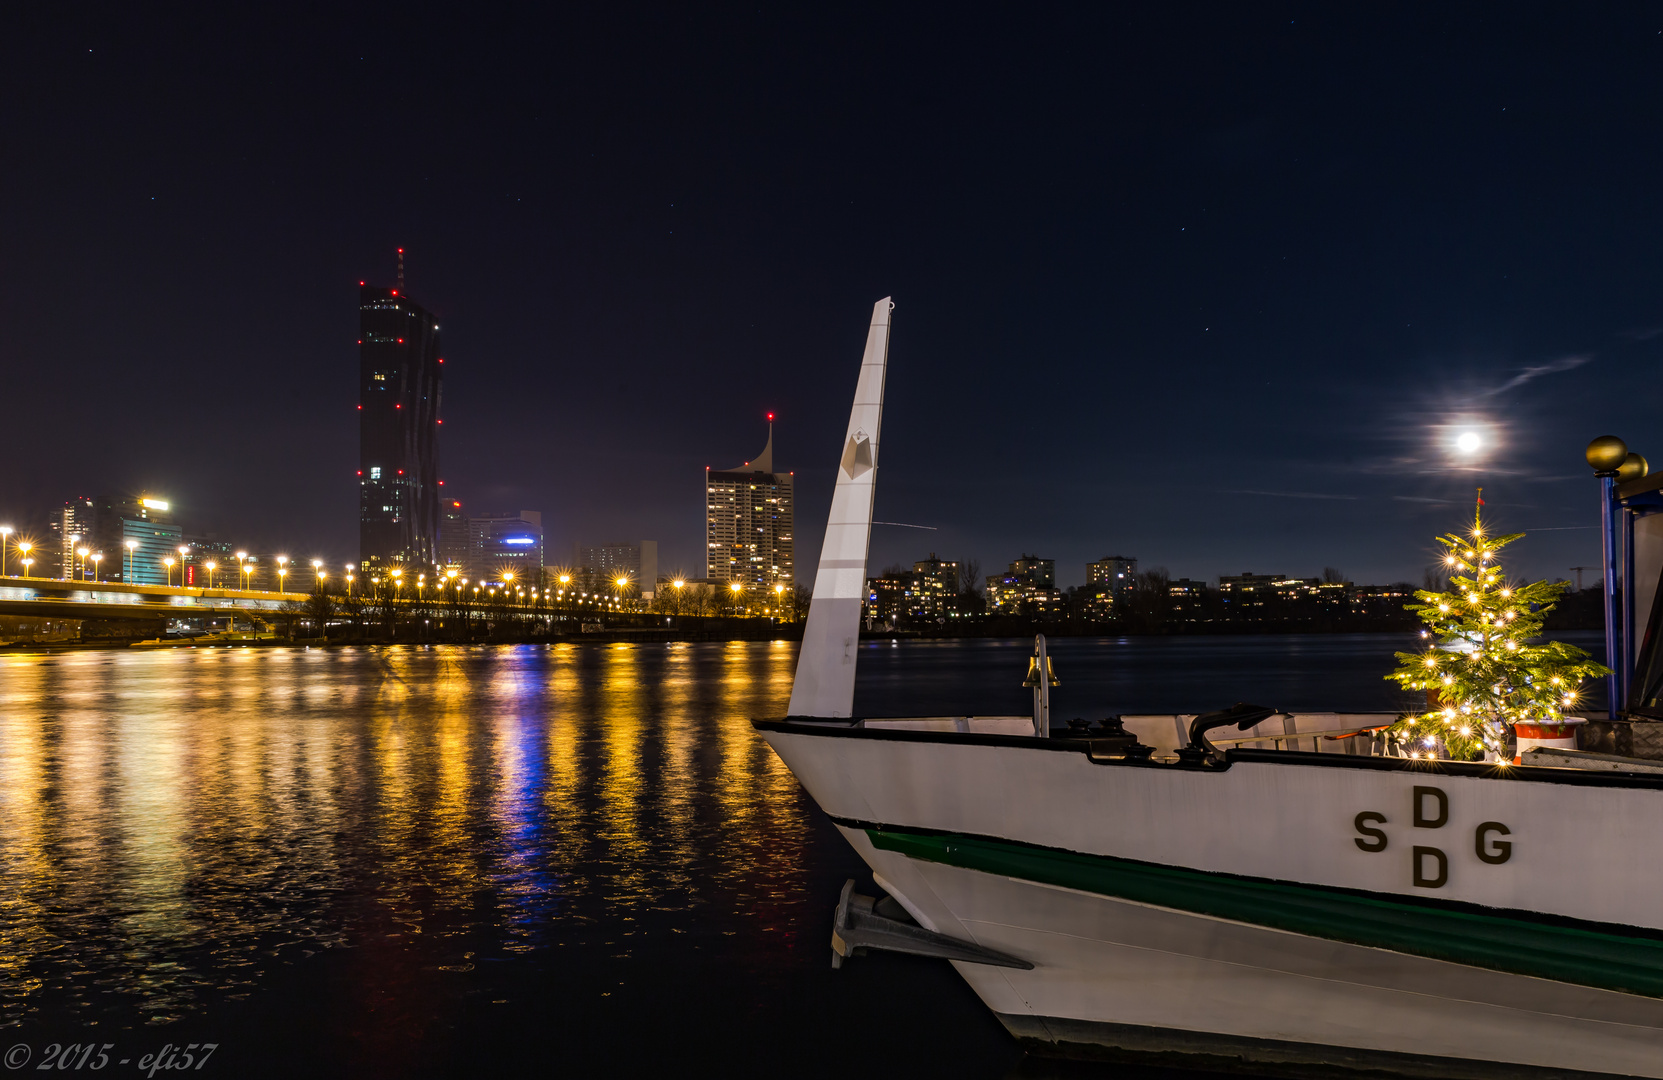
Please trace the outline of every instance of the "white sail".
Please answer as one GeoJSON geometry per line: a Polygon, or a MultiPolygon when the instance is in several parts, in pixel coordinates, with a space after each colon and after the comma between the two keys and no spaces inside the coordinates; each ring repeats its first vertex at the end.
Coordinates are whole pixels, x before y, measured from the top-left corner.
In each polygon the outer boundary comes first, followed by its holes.
{"type": "Polygon", "coordinates": [[[865,595],[865,571],[871,527],[892,303],[888,297],[875,303],[839,468],[789,707],[792,717],[850,717],[852,710],[861,608],[865,595]]]}

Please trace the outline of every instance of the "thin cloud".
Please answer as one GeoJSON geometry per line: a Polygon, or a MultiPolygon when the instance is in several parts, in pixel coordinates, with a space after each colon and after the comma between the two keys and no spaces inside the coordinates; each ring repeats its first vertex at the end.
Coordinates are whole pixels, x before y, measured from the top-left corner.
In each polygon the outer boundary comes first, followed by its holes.
{"type": "Polygon", "coordinates": [[[1617,336],[1628,340],[1640,342],[1651,340],[1663,334],[1663,327],[1648,327],[1621,332],[1617,336]]]}
{"type": "Polygon", "coordinates": [[[1396,501],[1430,504],[1435,505],[1449,505],[1451,500],[1426,497],[1395,495],[1390,498],[1396,501]]]}
{"type": "Polygon", "coordinates": [[[1334,500],[1342,500],[1355,501],[1358,496],[1303,492],[1290,492],[1244,489],[1232,493],[1239,494],[1301,499],[1334,500]]]}
{"type": "Polygon", "coordinates": [[[1592,354],[1569,356],[1544,364],[1527,367],[1505,383],[1482,393],[1481,397],[1493,397],[1523,385],[1541,376],[1572,370],[1591,362],[1593,358],[1592,354]]]}

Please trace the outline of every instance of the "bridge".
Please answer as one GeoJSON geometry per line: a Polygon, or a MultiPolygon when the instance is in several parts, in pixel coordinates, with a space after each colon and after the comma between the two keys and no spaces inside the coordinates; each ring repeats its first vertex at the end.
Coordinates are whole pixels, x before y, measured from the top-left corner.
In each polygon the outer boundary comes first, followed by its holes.
{"type": "Polygon", "coordinates": [[[47,619],[97,619],[211,618],[237,614],[254,615],[280,611],[286,602],[303,603],[310,597],[307,593],[130,584],[112,582],[0,576],[0,615],[47,619]]]}

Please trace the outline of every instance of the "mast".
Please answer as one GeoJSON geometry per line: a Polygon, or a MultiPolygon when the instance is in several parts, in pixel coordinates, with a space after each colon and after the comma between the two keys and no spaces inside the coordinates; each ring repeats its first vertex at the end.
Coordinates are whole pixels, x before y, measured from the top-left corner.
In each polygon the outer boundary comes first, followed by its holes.
{"type": "Polygon", "coordinates": [[[790,716],[838,718],[851,716],[861,610],[865,595],[865,571],[871,529],[892,301],[887,297],[875,303],[840,463],[789,707],[790,716]]]}

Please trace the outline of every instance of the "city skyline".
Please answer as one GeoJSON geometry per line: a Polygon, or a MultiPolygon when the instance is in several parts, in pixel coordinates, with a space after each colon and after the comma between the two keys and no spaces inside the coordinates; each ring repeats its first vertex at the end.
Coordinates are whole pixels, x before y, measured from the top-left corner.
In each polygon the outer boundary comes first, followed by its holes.
{"type": "MultiPolygon", "coordinates": [[[[1656,29],[1642,9],[1608,8],[1588,16],[1536,11],[1500,27],[1472,11],[1441,16],[1435,42],[1412,14],[1225,9],[1201,26],[1177,13],[1056,12],[1028,23],[967,23],[950,49],[920,12],[894,17],[880,41],[852,13],[678,13],[657,37],[616,16],[588,14],[577,36],[533,19],[514,41],[466,25],[439,41],[352,15],[335,36],[248,12],[205,26],[174,16],[122,29],[43,12],[33,33],[0,45],[9,73],[39,107],[0,113],[16,152],[3,189],[19,214],[8,237],[0,344],[18,400],[63,402],[62,408],[16,408],[0,509],[18,516],[96,491],[163,491],[194,528],[256,546],[356,559],[357,324],[349,313],[358,281],[388,281],[401,246],[410,290],[433,307],[448,347],[442,464],[447,490],[482,508],[543,507],[551,551],[597,536],[657,536],[662,565],[698,570],[704,518],[685,477],[753,450],[735,435],[770,409],[781,417],[780,456],[794,463],[799,562],[817,553],[867,309],[877,296],[896,297],[879,520],[933,528],[929,545],[991,566],[1042,547],[1074,585],[1085,562],[1117,549],[1194,578],[1268,566],[1306,575],[1334,563],[1358,580],[1415,580],[1482,484],[1498,527],[1531,531],[1514,565],[1538,578],[1597,562],[1596,491],[1579,454],[1590,437],[1610,432],[1659,457],[1646,438],[1663,344],[1654,146],[1631,135],[1659,88],[1656,29]],[[1008,87],[980,79],[986,49],[1012,66],[1008,87]],[[447,74],[436,82],[402,78],[412,62],[447,74]],[[812,39],[817,62],[783,65],[812,39]],[[1565,49],[1598,60],[1570,71],[1565,49]],[[1388,58],[1418,55],[1413,76],[1388,58]]],[[[916,558],[916,532],[886,524],[874,531],[872,566],[916,558]]]]}

